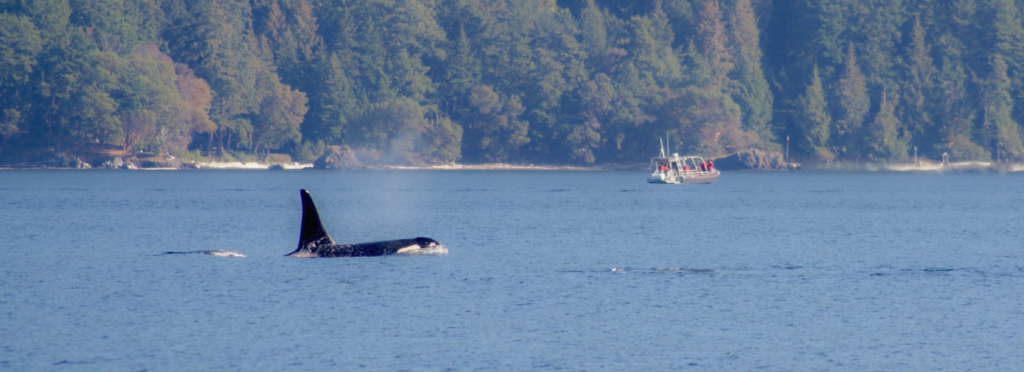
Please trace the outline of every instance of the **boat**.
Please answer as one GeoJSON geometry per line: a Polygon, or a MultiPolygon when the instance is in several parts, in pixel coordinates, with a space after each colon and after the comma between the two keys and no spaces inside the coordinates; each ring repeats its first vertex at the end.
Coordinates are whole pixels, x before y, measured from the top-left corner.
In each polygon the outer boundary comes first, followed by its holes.
{"type": "Polygon", "coordinates": [[[711,161],[706,161],[700,156],[681,156],[677,153],[668,156],[664,150],[664,145],[662,149],[660,156],[651,159],[651,164],[653,171],[648,179],[648,183],[671,184],[702,184],[711,183],[715,181],[719,178],[720,174],[719,170],[715,168],[711,161]]]}

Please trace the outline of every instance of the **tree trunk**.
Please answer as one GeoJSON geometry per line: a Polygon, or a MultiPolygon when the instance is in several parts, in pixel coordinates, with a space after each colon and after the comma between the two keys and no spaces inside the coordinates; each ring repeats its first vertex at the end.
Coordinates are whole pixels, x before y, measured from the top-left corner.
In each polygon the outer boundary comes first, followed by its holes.
{"type": "Polygon", "coordinates": [[[218,139],[218,146],[217,155],[218,157],[223,156],[224,148],[223,135],[220,135],[221,130],[219,130],[214,133],[218,133],[217,137],[218,139]]]}

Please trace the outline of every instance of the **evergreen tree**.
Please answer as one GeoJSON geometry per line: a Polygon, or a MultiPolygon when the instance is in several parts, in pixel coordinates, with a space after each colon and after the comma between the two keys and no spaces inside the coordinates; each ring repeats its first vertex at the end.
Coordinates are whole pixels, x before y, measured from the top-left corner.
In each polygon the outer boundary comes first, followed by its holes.
{"type": "Polygon", "coordinates": [[[273,63],[283,82],[309,90],[313,89],[310,73],[315,69],[314,62],[316,51],[322,40],[318,33],[319,26],[310,0],[253,0],[253,30],[255,34],[267,39],[273,56],[273,63]]]}
{"type": "Polygon", "coordinates": [[[907,144],[904,137],[900,135],[900,123],[894,113],[895,109],[895,105],[887,100],[886,91],[883,89],[881,97],[879,109],[875,118],[868,128],[869,136],[870,150],[869,157],[882,160],[903,160],[907,158],[907,144]]]}
{"type": "Polygon", "coordinates": [[[581,28],[581,42],[592,61],[599,58],[605,54],[608,48],[608,31],[605,22],[604,14],[598,9],[593,0],[588,0],[586,6],[581,12],[580,20],[581,28]]]}
{"type": "Polygon", "coordinates": [[[310,111],[302,128],[303,136],[307,138],[313,138],[333,144],[340,144],[346,141],[349,122],[359,115],[360,101],[357,94],[355,84],[348,76],[345,67],[337,53],[333,53],[328,56],[321,55],[318,59],[318,68],[317,73],[322,79],[310,100],[310,111]]]}
{"type": "Polygon", "coordinates": [[[738,0],[731,17],[732,37],[736,58],[736,63],[733,80],[737,82],[737,92],[734,96],[743,111],[744,130],[756,136],[762,145],[769,143],[774,139],[770,124],[772,117],[773,96],[770,90],[761,65],[762,54],[756,16],[749,0],[738,0]]]}
{"type": "Polygon", "coordinates": [[[22,121],[28,119],[22,116],[31,107],[30,97],[31,77],[38,64],[38,55],[43,49],[43,41],[38,30],[28,17],[14,14],[0,13],[0,110],[0,141],[0,146],[10,137],[23,132],[18,126],[23,126],[22,121]]]}
{"type": "Polygon", "coordinates": [[[702,53],[710,74],[710,87],[725,92],[729,84],[728,74],[733,68],[732,57],[727,48],[728,38],[722,18],[722,13],[719,7],[718,0],[703,0],[703,8],[699,14],[699,23],[697,32],[698,48],[702,53]]]}
{"type": "Polygon", "coordinates": [[[679,63],[671,48],[672,35],[669,30],[665,29],[664,23],[665,19],[662,12],[656,17],[633,17],[631,21],[633,28],[633,63],[640,71],[642,78],[653,84],[665,86],[676,83],[681,77],[681,72],[679,68],[679,63]]]}
{"type": "Polygon", "coordinates": [[[804,94],[800,97],[796,122],[798,130],[802,134],[798,144],[808,156],[828,161],[832,160],[834,156],[827,146],[829,140],[831,120],[825,99],[821,80],[816,65],[812,73],[811,81],[804,94]]]}
{"type": "MultiPolygon", "coordinates": [[[[988,19],[992,20],[991,28],[993,43],[992,48],[988,50],[991,58],[1000,58],[1007,66],[1007,74],[1010,80],[1010,88],[1011,92],[1015,91],[1019,101],[1024,101],[1024,18],[1019,7],[1024,4],[1018,5],[1012,0],[989,0],[989,6],[991,14],[988,19]]],[[[1011,115],[1017,123],[1024,121],[1024,105],[1018,105],[1011,115]]]]}
{"type": "Polygon", "coordinates": [[[1001,55],[997,54],[992,59],[992,73],[985,85],[984,112],[984,127],[985,144],[990,152],[996,155],[996,160],[1005,159],[1015,159],[1021,157],[1023,148],[1018,123],[1013,119],[1012,114],[1014,104],[1009,93],[1010,85],[1010,80],[1007,74],[1007,65],[1001,55]]]}
{"type": "Polygon", "coordinates": [[[933,111],[937,108],[935,104],[935,80],[938,74],[931,56],[931,52],[927,42],[924,28],[919,17],[915,17],[908,53],[907,80],[904,87],[903,122],[907,126],[911,141],[913,145],[925,151],[935,146],[939,140],[940,135],[933,119],[933,111]]]}
{"type": "Polygon", "coordinates": [[[838,102],[834,124],[834,131],[833,144],[838,153],[845,157],[856,158],[861,152],[864,133],[862,129],[865,118],[869,112],[871,103],[867,93],[866,79],[859,69],[853,43],[849,43],[844,63],[843,75],[838,82],[836,92],[838,96],[838,102]]]}
{"type": "Polygon", "coordinates": [[[983,160],[989,157],[984,148],[973,142],[974,132],[973,124],[976,112],[967,100],[967,77],[962,64],[957,60],[947,57],[943,59],[940,81],[942,85],[940,89],[940,123],[943,140],[942,144],[936,148],[936,152],[948,153],[952,160],[983,160]]]}
{"type": "Polygon", "coordinates": [[[851,30],[847,31],[850,35],[844,39],[849,40],[864,40],[859,42],[859,60],[864,62],[863,67],[870,86],[889,90],[890,98],[898,96],[899,88],[896,83],[899,71],[896,67],[898,62],[900,53],[898,47],[901,43],[902,37],[901,26],[905,24],[907,18],[906,9],[902,0],[889,0],[868,2],[864,1],[849,1],[850,13],[846,15],[851,30]]]}
{"type": "Polygon", "coordinates": [[[1024,67],[1024,26],[1020,12],[1014,0],[988,0],[989,13],[986,18],[992,21],[990,30],[991,53],[998,56],[1015,72],[1019,73],[1024,67]]]}
{"type": "Polygon", "coordinates": [[[934,159],[947,152],[953,160],[1019,159],[1024,155],[1018,126],[1024,115],[1024,25],[1020,0],[755,0],[571,0],[345,0],[0,0],[0,156],[33,150],[84,152],[139,150],[178,153],[204,147],[210,155],[253,157],[283,151],[307,159],[328,144],[349,145],[368,162],[426,163],[451,161],[594,162],[638,162],[650,156],[651,145],[669,130],[674,147],[710,155],[741,151],[751,146],[772,148],[773,133],[796,136],[797,153],[808,159],[902,159],[911,145],[934,159]]]}
{"type": "Polygon", "coordinates": [[[472,50],[471,45],[464,29],[460,27],[459,36],[445,66],[447,73],[442,85],[444,90],[441,99],[447,103],[446,108],[450,111],[460,111],[467,105],[466,100],[472,87],[477,85],[480,79],[481,67],[472,50]]]}

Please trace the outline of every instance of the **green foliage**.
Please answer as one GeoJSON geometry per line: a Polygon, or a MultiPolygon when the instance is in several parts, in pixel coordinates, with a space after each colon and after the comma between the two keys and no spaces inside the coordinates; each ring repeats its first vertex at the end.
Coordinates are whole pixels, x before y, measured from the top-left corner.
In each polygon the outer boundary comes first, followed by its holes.
{"type": "Polygon", "coordinates": [[[473,88],[469,98],[469,111],[464,120],[465,124],[466,156],[477,161],[505,161],[522,146],[530,141],[527,135],[530,123],[520,118],[525,109],[520,98],[516,96],[500,96],[490,86],[482,85],[473,88]]]}
{"type": "Polygon", "coordinates": [[[718,0],[703,0],[703,8],[700,13],[700,23],[698,27],[698,46],[706,63],[709,76],[709,88],[725,91],[728,84],[728,74],[733,68],[732,57],[728,49],[728,42],[722,15],[718,0]]]}
{"type": "Polygon", "coordinates": [[[287,143],[299,143],[301,139],[300,126],[307,111],[307,99],[305,94],[280,83],[276,74],[271,73],[264,75],[261,79],[261,84],[268,85],[264,89],[269,91],[261,103],[259,112],[253,120],[253,153],[258,155],[263,151],[275,150],[287,143]]]}
{"type": "Polygon", "coordinates": [[[304,141],[297,151],[297,160],[302,162],[311,163],[322,156],[327,147],[322,140],[319,140],[315,143],[308,141],[304,141]]]}
{"type": "Polygon", "coordinates": [[[867,93],[866,79],[858,66],[854,46],[850,42],[845,60],[842,76],[838,81],[836,92],[838,99],[832,139],[833,148],[838,155],[849,158],[855,158],[862,153],[862,145],[865,141],[863,127],[865,119],[870,109],[871,103],[867,93]]]}
{"type": "Polygon", "coordinates": [[[833,155],[827,146],[829,142],[831,118],[829,113],[817,67],[814,67],[811,82],[807,87],[804,95],[800,96],[800,111],[798,115],[797,124],[802,135],[797,143],[804,151],[808,155],[813,157],[824,158],[823,160],[832,160],[833,155]]]}
{"type": "Polygon", "coordinates": [[[113,94],[119,104],[117,114],[123,127],[118,131],[121,136],[121,146],[124,151],[139,150],[167,151],[174,153],[182,153],[186,150],[193,128],[183,116],[189,114],[188,104],[182,100],[176,82],[177,78],[172,60],[157,49],[154,44],[137,47],[127,60],[121,61],[117,75],[122,78],[113,94]]]}
{"type": "Polygon", "coordinates": [[[91,147],[256,159],[283,152],[311,162],[328,145],[349,145],[367,163],[426,164],[460,160],[553,163],[643,162],[653,154],[659,137],[671,136],[674,149],[721,156],[750,147],[777,148],[783,135],[796,138],[794,156],[809,160],[905,159],[909,145],[918,147],[922,156],[973,159],[1024,157],[1019,123],[1024,122],[1024,27],[1020,0],[640,0],[627,2],[607,0],[554,1],[550,0],[15,0],[0,4],[0,151],[21,147],[73,150],[91,147]]]}
{"type": "Polygon", "coordinates": [[[904,86],[904,99],[902,120],[907,127],[914,145],[924,150],[923,154],[932,152],[927,150],[936,146],[940,139],[941,134],[937,131],[935,118],[939,116],[935,113],[942,108],[936,104],[937,95],[935,82],[938,76],[924,30],[919,16],[915,18],[908,50],[907,82],[904,86]]]}
{"type": "Polygon", "coordinates": [[[736,62],[731,78],[735,81],[736,91],[733,97],[741,107],[743,114],[743,129],[753,135],[760,146],[768,146],[776,138],[771,130],[772,108],[774,99],[762,68],[762,53],[760,47],[760,32],[757,26],[757,20],[750,0],[738,0],[732,13],[730,19],[732,30],[732,43],[736,54],[735,58],[736,62]]]}
{"type": "Polygon", "coordinates": [[[5,140],[22,132],[19,128],[23,119],[21,112],[30,108],[31,103],[29,99],[31,82],[31,77],[38,64],[38,56],[44,47],[39,31],[28,17],[0,12],[0,105],[3,109],[0,119],[0,139],[5,140]]]}
{"type": "Polygon", "coordinates": [[[269,154],[264,158],[263,163],[268,164],[290,164],[293,162],[291,156],[284,154],[269,154]]]}
{"type": "Polygon", "coordinates": [[[869,157],[873,159],[898,160],[905,160],[908,156],[908,147],[904,136],[900,135],[901,124],[894,114],[894,104],[888,101],[884,90],[881,99],[880,106],[875,118],[868,128],[868,141],[871,145],[869,157]]]}
{"type": "Polygon", "coordinates": [[[0,12],[0,79],[3,83],[4,88],[15,88],[27,83],[29,78],[38,62],[37,57],[42,50],[43,46],[39,31],[28,17],[0,12]]]}
{"type": "Polygon", "coordinates": [[[714,89],[703,89],[689,86],[672,95],[665,101],[664,107],[659,116],[662,121],[670,123],[669,131],[680,134],[670,138],[673,149],[681,149],[685,151],[705,154],[710,157],[721,156],[745,148],[750,145],[749,135],[741,130],[741,108],[726,94],[714,89]]]}
{"type": "Polygon", "coordinates": [[[990,153],[996,154],[996,160],[1008,158],[1019,158],[1022,154],[1023,147],[1018,124],[1011,115],[1014,104],[1009,93],[1010,81],[1007,75],[1007,65],[1001,55],[996,54],[992,61],[992,73],[985,86],[984,111],[983,127],[985,142],[990,153]]]}

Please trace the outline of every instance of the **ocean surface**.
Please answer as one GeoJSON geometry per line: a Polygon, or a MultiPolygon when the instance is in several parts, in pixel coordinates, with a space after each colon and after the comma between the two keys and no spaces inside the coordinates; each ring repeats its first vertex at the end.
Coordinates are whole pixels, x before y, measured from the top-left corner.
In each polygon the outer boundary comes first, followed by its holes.
{"type": "Polygon", "coordinates": [[[726,173],[712,185],[649,185],[644,172],[468,171],[0,171],[0,370],[22,371],[337,370],[397,371],[624,370],[833,370],[1024,371],[1024,174],[726,173]],[[285,258],[298,244],[301,187],[310,190],[327,230],[339,244],[422,236],[437,239],[449,248],[449,255],[314,259],[285,258]],[[222,250],[244,253],[245,258],[202,255],[159,255],[166,251],[222,250]]]}

